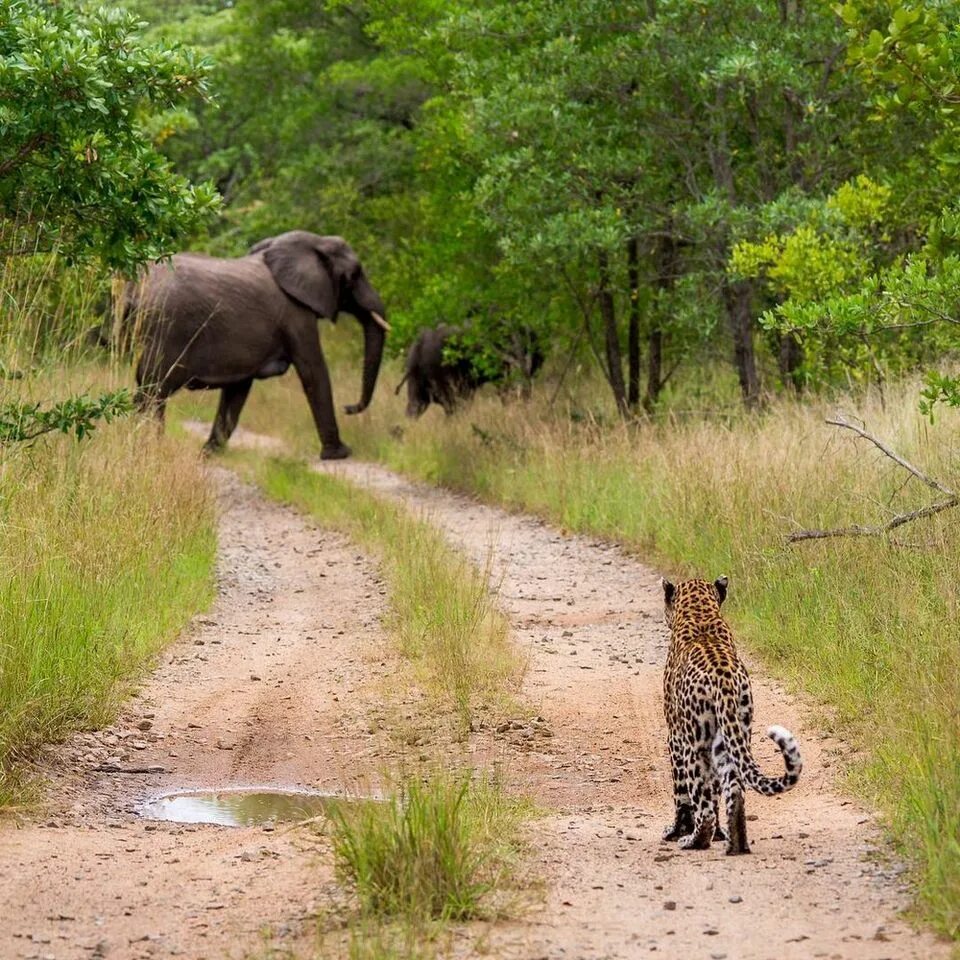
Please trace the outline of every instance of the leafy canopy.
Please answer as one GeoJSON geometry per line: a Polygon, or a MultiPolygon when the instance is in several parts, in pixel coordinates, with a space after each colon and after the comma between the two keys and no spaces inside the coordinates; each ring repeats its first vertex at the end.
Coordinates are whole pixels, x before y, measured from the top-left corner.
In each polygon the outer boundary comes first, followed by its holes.
{"type": "Polygon", "coordinates": [[[147,260],[167,255],[216,211],[219,200],[210,184],[192,185],[175,172],[143,131],[150,116],[207,91],[207,65],[189,49],[145,43],[137,35],[142,24],[132,13],[116,8],[26,0],[0,0],[0,256],[55,249],[70,262],[97,256],[108,266],[129,269],[147,260]]]}

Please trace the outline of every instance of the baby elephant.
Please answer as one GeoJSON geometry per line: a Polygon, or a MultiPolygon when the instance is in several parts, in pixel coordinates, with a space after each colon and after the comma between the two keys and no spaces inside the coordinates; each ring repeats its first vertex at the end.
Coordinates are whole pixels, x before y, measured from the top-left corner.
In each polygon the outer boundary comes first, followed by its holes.
{"type": "Polygon", "coordinates": [[[523,331],[511,350],[496,351],[500,359],[492,372],[478,370],[470,358],[462,355],[452,359],[444,357],[444,347],[455,337],[463,332],[462,328],[441,323],[438,327],[422,330],[408,350],[404,377],[395,389],[397,394],[406,382],[408,399],[405,415],[412,418],[420,417],[432,402],[440,404],[448,415],[453,413],[460,401],[467,399],[484,383],[502,384],[514,373],[522,373],[529,380],[543,364],[544,358],[534,335],[529,331],[523,331]]]}

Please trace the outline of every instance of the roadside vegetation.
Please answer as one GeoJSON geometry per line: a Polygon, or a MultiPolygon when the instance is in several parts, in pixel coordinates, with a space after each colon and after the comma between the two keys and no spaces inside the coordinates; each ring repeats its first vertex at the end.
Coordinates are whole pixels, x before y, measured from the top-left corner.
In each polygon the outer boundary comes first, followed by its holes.
{"type": "Polygon", "coordinates": [[[196,458],[148,424],[125,418],[133,408],[125,369],[98,369],[83,362],[86,331],[100,321],[109,296],[108,268],[128,269],[169,252],[217,209],[219,201],[209,185],[193,186],[162,157],[147,130],[163,113],[206,91],[205,66],[191,51],[143,42],[134,16],[117,8],[0,0],[0,94],[4,148],[0,157],[0,743],[0,808],[24,796],[23,763],[42,744],[77,729],[107,723],[159,648],[212,599],[215,526],[213,499],[196,458]]]}
{"type": "Polygon", "coordinates": [[[428,693],[453,711],[461,737],[479,720],[477,713],[486,713],[489,719],[507,709],[519,685],[523,667],[522,659],[510,644],[508,623],[496,607],[496,591],[487,571],[476,569],[467,559],[448,546],[440,534],[403,508],[366,492],[342,478],[316,472],[303,462],[233,453],[232,457],[270,496],[300,509],[326,528],[339,529],[382,560],[391,612],[388,625],[400,653],[414,665],[417,679],[428,693]]]}
{"type": "MultiPolygon", "coordinates": [[[[216,541],[213,498],[194,454],[173,441],[160,437],[153,425],[130,420],[99,427],[87,440],[52,433],[30,444],[0,445],[0,691],[0,807],[19,801],[25,784],[22,765],[43,742],[58,740],[73,730],[108,724],[162,645],[175,637],[191,615],[211,602],[216,541]]],[[[101,373],[72,373],[68,383],[78,394],[109,385],[101,373]]],[[[47,396],[64,387],[64,375],[31,385],[36,397],[47,396]]],[[[9,389],[1,386],[0,403],[9,389]]]]}

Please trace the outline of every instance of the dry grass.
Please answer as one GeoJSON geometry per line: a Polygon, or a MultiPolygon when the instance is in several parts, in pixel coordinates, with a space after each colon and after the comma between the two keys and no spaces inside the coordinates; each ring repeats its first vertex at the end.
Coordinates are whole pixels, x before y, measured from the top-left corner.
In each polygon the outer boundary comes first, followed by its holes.
{"type": "MultiPolygon", "coordinates": [[[[857,786],[888,811],[895,837],[917,865],[921,905],[937,928],[955,937],[960,933],[960,560],[960,509],[901,528],[895,539],[831,540],[788,546],[785,535],[799,526],[822,527],[879,520],[930,501],[932,493],[863,441],[822,421],[840,409],[863,419],[868,428],[925,470],[957,488],[960,412],[944,410],[933,427],[917,414],[917,383],[889,387],[884,405],[876,395],[778,403],[754,419],[726,407],[722,416],[675,418],[628,427],[616,422],[601,391],[586,382],[569,384],[578,399],[550,405],[551,385],[541,385],[530,403],[505,406],[488,394],[451,419],[433,408],[415,424],[403,420],[403,399],[389,389],[399,378],[397,366],[387,370],[372,409],[358,419],[343,418],[344,435],[359,456],[375,459],[414,476],[478,494],[491,501],[539,514],[568,529],[609,536],[677,575],[727,573],[731,579],[730,615],[741,637],[774,671],[831,706],[841,732],[866,753],[855,773],[857,786]]],[[[304,453],[315,454],[317,443],[299,387],[292,378],[256,386],[243,424],[282,437],[304,453]]],[[[356,363],[351,357],[338,391],[352,390],[356,363]]]]}

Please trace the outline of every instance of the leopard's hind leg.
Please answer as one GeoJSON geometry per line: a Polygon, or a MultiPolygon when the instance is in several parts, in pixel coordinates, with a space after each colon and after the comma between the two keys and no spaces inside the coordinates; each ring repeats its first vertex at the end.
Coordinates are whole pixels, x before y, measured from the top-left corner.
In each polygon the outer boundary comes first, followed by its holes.
{"type": "Polygon", "coordinates": [[[684,849],[708,849],[712,841],[716,824],[715,801],[709,749],[700,748],[697,753],[694,762],[693,781],[690,786],[690,794],[694,809],[694,831],[680,840],[680,847],[684,849]]]}
{"type": "Polygon", "coordinates": [[[668,740],[671,762],[675,811],[673,823],[666,827],[662,834],[664,841],[674,841],[691,834],[694,828],[693,807],[689,794],[688,780],[683,761],[683,750],[682,739],[677,735],[671,734],[668,740]]]}
{"type": "Polygon", "coordinates": [[[725,746],[722,735],[718,732],[714,740],[712,752],[714,768],[720,779],[720,795],[724,802],[727,826],[725,851],[727,855],[736,855],[750,853],[747,837],[743,781],[738,770],[725,746]]]}

